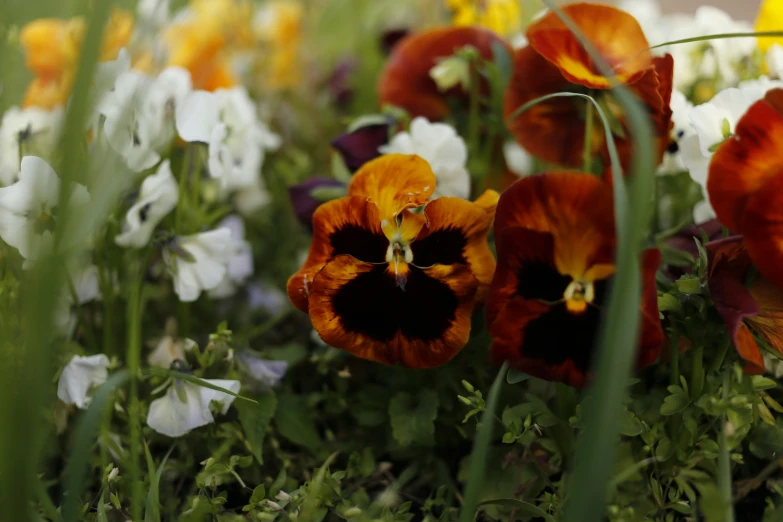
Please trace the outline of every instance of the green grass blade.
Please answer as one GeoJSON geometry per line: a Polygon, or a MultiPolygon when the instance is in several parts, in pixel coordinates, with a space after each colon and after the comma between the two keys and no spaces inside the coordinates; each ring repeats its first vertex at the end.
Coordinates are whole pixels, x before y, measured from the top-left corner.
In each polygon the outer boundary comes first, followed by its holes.
{"type": "Polygon", "coordinates": [[[470,466],[468,478],[466,484],[463,503],[458,522],[472,522],[475,516],[479,505],[481,489],[484,483],[486,468],[486,462],[491,444],[495,418],[495,411],[502,386],[505,381],[506,374],[508,370],[508,364],[504,363],[493,383],[486,404],[486,408],[482,416],[481,425],[476,435],[470,458],[470,466]]]}
{"type": "Polygon", "coordinates": [[[129,374],[125,369],[114,374],[102,385],[101,385],[93,397],[88,409],[84,412],[75,429],[72,436],[72,451],[64,473],[64,491],[68,493],[63,502],[63,513],[65,522],[75,522],[79,520],[79,508],[81,504],[81,497],[88,482],[87,477],[88,461],[91,455],[92,447],[96,440],[99,427],[106,404],[111,398],[114,391],[128,380],[129,374]]]}
{"type": "Polygon", "coordinates": [[[783,36],[783,31],[765,31],[763,32],[750,32],[728,33],[722,33],[688,38],[666,42],[649,47],[648,49],[651,50],[671,45],[675,45],[689,43],[714,40],[747,37],[779,37],[783,36]]]}
{"type": "Polygon", "coordinates": [[[180,379],[207,388],[225,393],[234,397],[254,404],[258,406],[259,404],[256,400],[243,396],[229,390],[213,384],[192,375],[179,372],[164,368],[149,368],[145,371],[151,375],[155,375],[180,379]]]}
{"type": "MultiPolygon", "coordinates": [[[[589,392],[593,399],[585,412],[586,426],[578,442],[574,468],[569,484],[563,518],[564,522],[597,522],[603,519],[607,486],[613,469],[615,449],[621,426],[621,418],[626,392],[625,387],[631,372],[637,344],[640,315],[638,305],[641,293],[641,281],[639,265],[639,249],[645,236],[651,213],[649,198],[653,188],[653,133],[647,114],[631,91],[613,81],[613,94],[624,111],[633,141],[637,144],[632,160],[629,196],[627,202],[622,192],[615,191],[615,213],[617,232],[616,274],[610,291],[607,315],[600,330],[596,363],[594,367],[596,378],[589,392]]],[[[614,80],[614,72],[576,26],[552,0],[545,0],[545,4],[559,17],[580,42],[604,76],[614,80]]],[[[624,184],[620,172],[613,168],[613,184],[616,189],[624,184]]]]}

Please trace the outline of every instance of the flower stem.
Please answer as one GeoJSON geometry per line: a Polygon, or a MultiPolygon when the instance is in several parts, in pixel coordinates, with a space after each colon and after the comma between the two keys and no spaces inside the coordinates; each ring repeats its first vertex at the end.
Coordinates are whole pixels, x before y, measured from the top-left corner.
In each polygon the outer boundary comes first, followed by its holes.
{"type": "MultiPolygon", "coordinates": [[[[130,376],[129,418],[130,424],[130,461],[129,465],[131,488],[131,520],[141,520],[141,507],[143,500],[143,485],[140,478],[139,461],[141,454],[141,431],[140,406],[138,394],[138,387],[141,352],[141,290],[146,261],[137,267],[138,272],[134,276],[131,283],[127,307],[127,317],[128,325],[126,362],[130,376]]],[[[147,256],[142,257],[145,261],[147,256]]]]}
{"type": "Polygon", "coordinates": [[[672,335],[670,343],[670,385],[678,385],[680,376],[679,359],[679,335],[672,335]]]}
{"type": "Polygon", "coordinates": [[[182,234],[182,225],[183,209],[186,205],[183,203],[188,199],[186,189],[187,180],[191,166],[193,150],[193,145],[188,144],[185,150],[183,162],[180,174],[178,187],[179,191],[179,200],[176,207],[175,218],[175,230],[177,234],[182,234]]]}
{"type": "MultiPolygon", "coordinates": [[[[724,414],[719,430],[718,479],[718,484],[725,507],[726,512],[722,522],[735,522],[732,495],[732,489],[731,466],[728,445],[725,431],[726,417],[724,414]]],[[[728,400],[730,395],[729,390],[731,386],[731,371],[725,371],[723,378],[723,385],[722,396],[724,401],[728,400]]]]}
{"type": "Polygon", "coordinates": [[[710,368],[710,371],[715,372],[719,371],[722,366],[731,343],[730,337],[726,337],[724,340],[719,352],[716,358],[714,359],[710,368]]]}
{"type": "Polygon", "coordinates": [[[594,121],[593,114],[594,110],[591,102],[587,99],[586,103],[585,122],[585,129],[583,151],[583,171],[587,173],[591,173],[592,163],[592,141],[594,121]]]}
{"type": "Polygon", "coordinates": [[[704,383],[704,377],[703,360],[704,346],[700,345],[694,348],[692,358],[691,376],[690,383],[691,400],[695,401],[702,395],[704,383]]]}
{"type": "Polygon", "coordinates": [[[470,64],[470,82],[469,105],[468,151],[469,155],[475,154],[478,148],[480,117],[479,111],[480,107],[480,75],[478,69],[478,64],[479,58],[476,58],[475,62],[470,64]]]}

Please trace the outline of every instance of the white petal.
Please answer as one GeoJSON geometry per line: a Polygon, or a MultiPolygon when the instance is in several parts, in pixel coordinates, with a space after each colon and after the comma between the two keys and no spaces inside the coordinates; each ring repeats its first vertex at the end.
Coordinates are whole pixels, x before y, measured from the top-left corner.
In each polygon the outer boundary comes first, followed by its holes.
{"type": "MultiPolygon", "coordinates": [[[[101,294],[99,281],[98,270],[97,266],[93,264],[89,264],[78,269],[71,277],[78,300],[78,304],[83,304],[100,298],[101,294]]],[[[67,294],[70,296],[70,292],[67,294]]]]}
{"type": "Polygon", "coordinates": [[[775,42],[770,47],[767,52],[765,60],[770,75],[779,78],[783,77],[783,47],[775,42]]]}
{"type": "Polygon", "coordinates": [[[229,176],[234,163],[234,159],[229,147],[224,144],[224,140],[228,135],[228,130],[225,124],[219,123],[210,131],[208,150],[208,163],[210,176],[214,178],[225,178],[229,176]]]}
{"type": "Polygon", "coordinates": [[[240,213],[245,216],[250,216],[256,213],[270,203],[271,197],[268,191],[262,183],[260,176],[254,184],[236,193],[233,201],[235,206],[240,213]]]}
{"type": "Polygon", "coordinates": [[[507,141],[503,147],[503,153],[505,162],[507,166],[512,172],[518,176],[526,176],[530,174],[532,170],[532,159],[529,153],[517,143],[514,141],[507,141]]]}
{"type": "Polygon", "coordinates": [[[108,377],[109,358],[105,355],[101,354],[87,357],[74,356],[62,371],[58,384],[57,396],[67,404],[73,404],[82,409],[86,408],[89,403],[88,393],[93,386],[98,386],[104,383],[108,377]]]}
{"type": "Polygon", "coordinates": [[[196,299],[202,290],[209,290],[216,287],[227,273],[229,258],[229,246],[231,242],[231,232],[226,228],[221,228],[211,231],[179,238],[178,246],[193,256],[193,261],[182,258],[167,249],[164,253],[165,260],[173,278],[175,291],[182,301],[192,301],[196,299]]]}
{"type": "Polygon", "coordinates": [[[190,350],[197,345],[194,340],[188,339],[176,339],[170,336],[164,336],[158,342],[155,349],[151,352],[147,359],[149,365],[165,368],[169,368],[176,359],[184,360],[185,356],[185,352],[190,350]]]}
{"type": "Polygon", "coordinates": [[[201,387],[185,381],[177,381],[168,388],[165,395],[151,402],[149,408],[147,423],[153,430],[170,437],[179,437],[196,428],[214,422],[214,418],[209,410],[208,403],[203,402],[200,391],[201,387]],[[180,386],[185,398],[184,403],[180,398],[177,392],[176,386],[180,386]]]}
{"type": "Polygon", "coordinates": [[[204,91],[193,91],[188,94],[176,109],[176,128],[179,135],[184,141],[208,143],[212,129],[220,122],[220,105],[216,94],[204,91]]]}
{"type": "Polygon", "coordinates": [[[155,174],[147,177],[142,184],[138,200],[128,211],[122,233],[115,237],[115,241],[119,246],[141,248],[147,244],[157,224],[170,212],[174,209],[178,201],[178,187],[171,171],[169,160],[164,160],[155,174]]]}
{"type": "Polygon", "coordinates": [[[705,199],[695,205],[693,211],[693,215],[694,223],[701,224],[706,222],[717,217],[712,206],[709,201],[705,199]]]}

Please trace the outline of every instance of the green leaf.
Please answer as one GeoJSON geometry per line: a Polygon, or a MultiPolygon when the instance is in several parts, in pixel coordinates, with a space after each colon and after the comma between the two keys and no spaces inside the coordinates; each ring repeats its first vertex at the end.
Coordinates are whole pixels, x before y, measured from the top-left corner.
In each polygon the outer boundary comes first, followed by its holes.
{"type": "Polygon", "coordinates": [[[269,391],[256,398],[258,405],[254,405],[247,403],[237,403],[236,406],[240,422],[251,451],[259,464],[263,464],[263,443],[271,420],[274,416],[277,408],[277,398],[273,391],[269,391]]]}
{"type": "Polygon", "coordinates": [[[434,445],[434,423],[437,413],[439,403],[437,394],[431,390],[424,389],[415,397],[406,392],[397,393],[391,400],[389,407],[389,413],[393,435],[396,441],[403,446],[415,445],[426,446],[434,445]]]}
{"type": "Polygon", "coordinates": [[[671,439],[664,437],[658,444],[656,447],[655,454],[657,460],[662,462],[670,458],[674,450],[672,446],[671,439]]]}
{"type": "Polygon", "coordinates": [[[666,397],[660,409],[660,414],[666,416],[677,414],[685,409],[691,402],[690,396],[679,386],[674,385],[667,387],[672,394],[666,397]]]}
{"type": "Polygon", "coordinates": [[[266,497],[266,492],[265,487],[262,483],[254,489],[250,499],[250,503],[258,503],[263,501],[266,497]]]}
{"type": "Polygon", "coordinates": [[[760,375],[755,375],[751,377],[752,385],[754,389],[758,391],[770,389],[775,388],[777,385],[776,381],[767,377],[760,375]]]}
{"type": "Polygon", "coordinates": [[[643,428],[641,422],[633,413],[626,409],[624,413],[621,431],[622,434],[628,436],[636,436],[642,433],[643,428]]]}
{"type": "Polygon", "coordinates": [[[459,522],[473,522],[479,505],[482,488],[485,481],[487,460],[492,439],[492,434],[494,426],[493,418],[496,410],[502,384],[505,379],[505,375],[508,370],[508,364],[505,362],[493,383],[488,397],[486,410],[482,415],[482,421],[474,442],[473,449],[469,457],[471,463],[466,484],[463,503],[459,517],[459,522]]]}
{"type": "Polygon", "coordinates": [[[278,404],[276,413],[274,418],[277,429],[281,435],[290,441],[303,447],[316,454],[321,444],[321,440],[316,428],[312,411],[304,397],[286,392],[282,392],[278,394],[278,404]]]}
{"type": "Polygon", "coordinates": [[[514,508],[517,512],[526,514],[535,517],[542,518],[547,522],[555,522],[555,519],[545,511],[539,507],[535,505],[521,500],[509,498],[504,498],[498,499],[487,500],[480,503],[481,506],[492,505],[497,505],[514,508]]]}
{"type": "Polygon", "coordinates": [[[527,374],[511,368],[508,372],[506,379],[509,384],[517,384],[524,381],[528,380],[531,376],[527,374]]]}

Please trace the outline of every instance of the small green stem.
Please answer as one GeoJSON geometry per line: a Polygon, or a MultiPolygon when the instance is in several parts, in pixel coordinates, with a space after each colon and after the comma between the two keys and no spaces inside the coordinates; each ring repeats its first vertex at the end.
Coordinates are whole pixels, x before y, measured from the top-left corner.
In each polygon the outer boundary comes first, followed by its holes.
{"type": "Polygon", "coordinates": [[[691,398],[694,402],[702,395],[704,383],[704,372],[703,363],[704,345],[698,345],[693,349],[692,356],[692,360],[690,386],[691,398]]]}
{"type": "MultiPolygon", "coordinates": [[[[726,417],[724,415],[720,424],[719,431],[718,478],[718,483],[721,496],[726,507],[726,512],[722,522],[735,522],[733,505],[731,467],[728,445],[725,432],[726,417]]],[[[725,371],[723,378],[723,385],[722,396],[724,401],[728,401],[730,395],[729,390],[731,386],[731,371],[725,371]]]]}
{"type": "Polygon", "coordinates": [[[470,63],[470,82],[469,105],[468,151],[469,155],[473,155],[477,152],[478,148],[480,117],[479,111],[480,107],[480,75],[478,69],[478,63],[470,63]]]}
{"type": "Polygon", "coordinates": [[[710,367],[710,372],[718,372],[721,368],[725,359],[727,353],[731,345],[731,339],[727,336],[724,340],[716,357],[713,361],[710,367]]]}
{"type": "Polygon", "coordinates": [[[186,338],[190,335],[191,311],[190,303],[179,301],[177,303],[177,318],[178,336],[182,338],[186,338]]]}
{"type": "Polygon", "coordinates": [[[679,335],[673,334],[670,341],[670,385],[678,385],[680,376],[679,359],[679,352],[680,340],[679,335]]]}
{"type": "Polygon", "coordinates": [[[131,520],[141,520],[141,508],[143,501],[143,486],[140,475],[139,464],[141,453],[141,416],[138,387],[140,366],[142,329],[141,320],[141,291],[147,256],[145,255],[140,258],[141,264],[135,267],[137,271],[133,276],[127,304],[127,318],[128,326],[126,362],[130,376],[129,420],[130,424],[130,467],[129,465],[131,488],[131,520]]]}
{"type": "Polygon", "coordinates": [[[592,170],[592,150],[594,119],[593,114],[594,110],[591,100],[586,100],[585,125],[585,129],[583,149],[583,171],[589,174],[592,170]]]}
{"type": "Polygon", "coordinates": [[[187,194],[186,187],[191,164],[194,145],[188,144],[185,150],[182,168],[180,173],[178,189],[179,189],[179,200],[176,207],[175,216],[175,230],[178,234],[182,234],[182,226],[183,210],[186,205],[184,203],[189,199],[187,194]]]}

